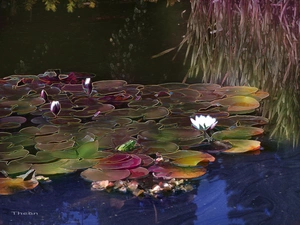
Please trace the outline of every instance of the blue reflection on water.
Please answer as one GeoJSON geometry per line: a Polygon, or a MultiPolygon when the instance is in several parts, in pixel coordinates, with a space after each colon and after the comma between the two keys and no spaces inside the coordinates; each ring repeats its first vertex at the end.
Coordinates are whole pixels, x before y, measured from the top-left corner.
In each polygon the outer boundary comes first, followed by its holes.
{"type": "MultiPolygon", "coordinates": [[[[196,196],[194,201],[197,205],[197,212],[196,210],[197,219],[194,224],[229,224],[233,221],[229,221],[228,216],[229,209],[227,205],[227,196],[225,192],[226,186],[226,182],[223,180],[215,179],[211,181],[206,179],[202,180],[197,192],[197,196],[196,196]]],[[[235,224],[243,224],[243,221],[240,219],[234,220],[235,224]]]]}
{"type": "Polygon", "coordinates": [[[262,151],[260,155],[218,155],[219,160],[209,165],[207,174],[198,180],[198,186],[193,191],[161,199],[145,198],[136,198],[129,194],[124,194],[90,191],[90,183],[85,181],[76,173],[54,178],[52,183],[40,185],[32,191],[28,191],[9,196],[0,196],[0,224],[10,225],[35,224],[57,224],[61,225],[76,224],[126,225],[143,224],[183,225],[218,224],[247,224],[284,224],[288,225],[299,224],[300,220],[299,210],[300,206],[300,149],[295,150],[279,148],[278,150],[270,150],[262,151]]]}

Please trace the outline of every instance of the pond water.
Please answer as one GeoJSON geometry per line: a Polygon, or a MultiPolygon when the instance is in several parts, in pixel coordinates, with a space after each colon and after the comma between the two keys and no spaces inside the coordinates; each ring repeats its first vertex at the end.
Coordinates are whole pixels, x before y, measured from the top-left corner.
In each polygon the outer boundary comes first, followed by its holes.
{"type": "Polygon", "coordinates": [[[116,194],[99,191],[90,191],[90,184],[83,180],[78,178],[78,174],[71,174],[67,176],[54,178],[52,183],[41,185],[32,191],[23,192],[10,196],[1,196],[1,224],[129,224],[189,224],[287,224],[299,224],[300,218],[298,211],[300,207],[300,182],[298,178],[300,174],[300,149],[293,150],[284,146],[277,148],[274,143],[270,149],[266,149],[258,155],[219,155],[217,161],[209,165],[207,174],[199,179],[197,187],[193,191],[159,199],[149,198],[138,198],[128,194],[116,194]]]}
{"type": "MultiPolygon", "coordinates": [[[[280,146],[270,141],[266,141],[262,144],[265,149],[258,155],[247,154],[235,155],[218,154],[216,161],[209,164],[206,174],[194,181],[194,190],[159,199],[149,197],[141,198],[129,194],[109,193],[102,191],[91,191],[91,184],[80,177],[78,172],[62,176],[51,177],[52,183],[44,183],[32,190],[18,193],[10,196],[0,196],[0,225],[51,224],[119,224],[162,224],[166,225],[231,224],[281,224],[292,225],[300,224],[300,178],[300,148],[292,149],[289,144],[280,146]]],[[[78,9],[72,14],[65,13],[63,6],[55,13],[46,12],[41,4],[34,9],[31,17],[21,9],[13,19],[5,13],[5,9],[1,15],[0,57],[1,61],[0,78],[13,74],[38,74],[50,68],[60,68],[64,71],[83,71],[95,73],[97,80],[117,78],[125,79],[142,84],[172,81],[181,81],[187,69],[182,66],[182,58],[178,57],[175,61],[171,62],[172,54],[155,60],[148,60],[152,55],[176,45],[184,32],[185,25],[179,16],[182,10],[188,9],[188,4],[177,4],[172,8],[165,8],[164,2],[157,5],[147,5],[147,13],[143,17],[144,29],[141,37],[136,36],[129,42],[125,43],[121,52],[115,51],[109,40],[112,33],[116,33],[126,25],[125,17],[132,18],[135,3],[122,3],[111,1],[101,1],[102,6],[94,10],[78,9]],[[125,69],[121,74],[110,66],[118,63],[113,56],[122,55],[131,41],[136,50],[131,57],[135,64],[131,67],[122,65],[125,69]],[[183,30],[178,36],[178,30],[183,30]]]]}

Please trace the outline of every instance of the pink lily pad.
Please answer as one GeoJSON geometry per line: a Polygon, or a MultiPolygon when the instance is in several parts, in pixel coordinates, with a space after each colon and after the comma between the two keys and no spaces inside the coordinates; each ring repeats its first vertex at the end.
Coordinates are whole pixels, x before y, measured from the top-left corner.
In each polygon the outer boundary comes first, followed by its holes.
{"type": "Polygon", "coordinates": [[[115,181],[124,179],[130,176],[130,172],[128,169],[118,170],[110,170],[106,169],[102,170],[90,168],[89,168],[82,172],[81,173],[81,177],[86,180],[91,181],[101,181],[106,180],[111,181],[115,181]]]}
{"type": "Polygon", "coordinates": [[[120,156],[120,154],[115,154],[115,156],[113,156],[99,160],[98,164],[97,164],[92,168],[105,169],[110,169],[114,170],[123,169],[129,169],[137,167],[142,163],[141,158],[138,157],[138,156],[130,154],[126,155],[127,154],[121,154],[121,157],[127,157],[122,160],[118,159],[120,156]]]}
{"type": "Polygon", "coordinates": [[[149,173],[148,169],[142,167],[138,167],[136,168],[130,169],[130,177],[129,175],[128,179],[139,179],[147,177],[149,174],[149,173]]]}

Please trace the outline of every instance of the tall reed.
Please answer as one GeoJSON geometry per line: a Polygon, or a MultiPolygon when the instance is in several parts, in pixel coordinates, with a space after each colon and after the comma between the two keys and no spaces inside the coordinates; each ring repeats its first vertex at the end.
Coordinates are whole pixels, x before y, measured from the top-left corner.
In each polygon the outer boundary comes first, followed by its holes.
{"type": "Polygon", "coordinates": [[[300,121],[299,117],[300,107],[299,83],[300,31],[300,2],[296,0],[199,0],[191,0],[191,12],[187,24],[187,31],[182,41],[177,48],[178,52],[185,45],[186,49],[185,63],[190,63],[190,68],[184,80],[190,77],[201,77],[204,82],[213,82],[231,85],[253,85],[270,93],[270,97],[264,104],[263,115],[268,117],[274,126],[270,134],[273,137],[291,141],[297,146],[300,135],[300,121]]]}

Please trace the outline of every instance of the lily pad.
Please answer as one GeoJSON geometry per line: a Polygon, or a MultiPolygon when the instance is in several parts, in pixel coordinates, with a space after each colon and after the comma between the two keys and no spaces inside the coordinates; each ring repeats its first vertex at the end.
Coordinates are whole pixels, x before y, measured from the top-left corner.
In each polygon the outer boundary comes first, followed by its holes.
{"type": "Polygon", "coordinates": [[[215,161],[215,159],[212,155],[198,151],[186,150],[181,150],[174,153],[166,155],[163,157],[170,159],[173,164],[177,164],[176,165],[185,167],[186,166],[196,166],[201,162],[211,162],[215,161]]]}
{"type": "Polygon", "coordinates": [[[4,162],[0,162],[0,171],[4,171],[8,174],[16,174],[27,171],[28,170],[31,168],[31,164],[27,163],[24,163],[18,160],[14,161],[12,161],[9,163],[8,164],[4,162]]]}
{"type": "Polygon", "coordinates": [[[173,129],[165,128],[167,129],[156,130],[152,130],[142,131],[139,136],[141,138],[145,140],[149,140],[166,141],[170,141],[170,142],[178,140],[185,140],[194,139],[202,135],[202,132],[198,130],[191,128],[171,128],[173,129]]]}
{"type": "Polygon", "coordinates": [[[149,173],[148,169],[142,167],[138,167],[136,168],[130,169],[130,177],[129,175],[128,179],[139,179],[147,177],[149,173]]]}
{"type": "Polygon", "coordinates": [[[148,154],[154,154],[158,153],[162,155],[163,155],[176,152],[177,150],[178,152],[179,146],[176,144],[171,142],[153,141],[143,141],[145,142],[141,142],[141,144],[143,147],[143,151],[148,154]]]}
{"type": "Polygon", "coordinates": [[[151,172],[152,172],[155,177],[166,179],[178,178],[179,179],[188,179],[200,177],[206,173],[206,169],[205,168],[193,167],[179,167],[174,165],[168,164],[165,164],[161,165],[154,165],[147,169],[151,172]]]}
{"type": "Polygon", "coordinates": [[[232,146],[233,147],[227,150],[223,151],[223,153],[233,153],[231,154],[238,153],[243,153],[251,151],[255,151],[260,149],[260,142],[255,140],[242,140],[231,139],[225,141],[229,142],[232,146]]]}
{"type": "Polygon", "coordinates": [[[82,172],[81,173],[81,177],[89,181],[101,181],[106,180],[111,181],[115,181],[124,179],[130,176],[130,172],[128,169],[118,170],[106,170],[108,169],[103,170],[89,168],[82,172]]]}
{"type": "Polygon", "coordinates": [[[212,135],[212,138],[216,140],[235,139],[248,139],[254,136],[262,134],[264,131],[263,129],[255,127],[243,127],[239,126],[229,130],[225,130],[216,132],[212,135]]]}
{"type": "Polygon", "coordinates": [[[37,174],[44,175],[48,175],[61,174],[70,173],[76,171],[73,169],[67,169],[62,166],[67,163],[70,160],[66,159],[62,159],[49,163],[38,164],[34,164],[33,163],[32,168],[35,169],[37,174]]]}
{"type": "Polygon", "coordinates": [[[115,155],[102,159],[101,158],[98,162],[93,168],[97,168],[102,170],[109,169],[114,170],[125,169],[129,169],[137,167],[140,165],[141,165],[142,160],[138,156],[131,154],[125,155],[126,159],[125,157],[123,160],[119,160],[120,155],[122,158],[124,155],[125,154],[113,154],[115,155]]]}
{"type": "Polygon", "coordinates": [[[0,195],[10,195],[18,192],[32,189],[36,187],[39,183],[36,179],[35,176],[35,171],[33,170],[29,170],[27,173],[18,177],[13,179],[8,177],[6,178],[0,178],[0,195]]]}
{"type": "Polygon", "coordinates": [[[259,102],[255,99],[251,97],[247,96],[231,96],[233,97],[229,97],[211,102],[212,105],[221,105],[229,107],[227,109],[229,113],[243,114],[247,113],[252,112],[257,108],[260,106],[259,102]]]}

